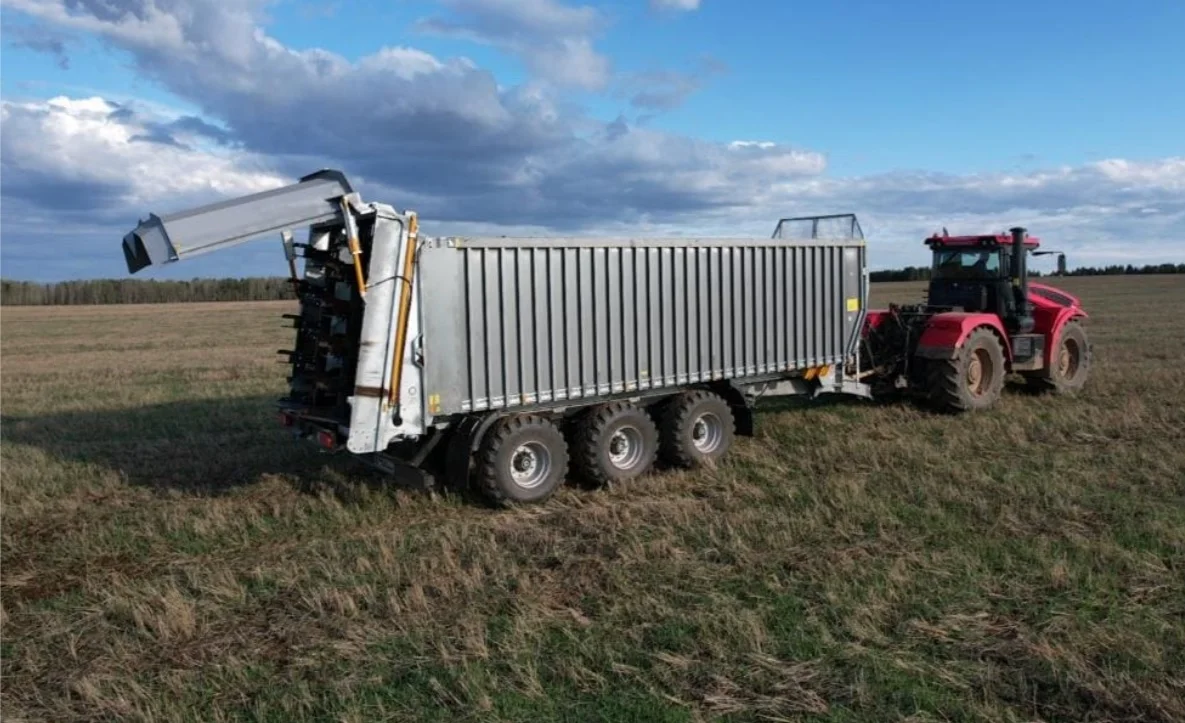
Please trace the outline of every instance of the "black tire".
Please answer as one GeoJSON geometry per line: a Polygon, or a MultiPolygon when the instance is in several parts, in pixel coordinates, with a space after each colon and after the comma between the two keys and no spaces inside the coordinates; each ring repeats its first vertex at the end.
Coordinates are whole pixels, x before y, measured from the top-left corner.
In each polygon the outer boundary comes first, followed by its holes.
{"type": "Polygon", "coordinates": [[[658,446],[658,431],[651,417],[643,410],[631,404],[616,402],[593,407],[576,424],[573,442],[573,465],[584,479],[596,486],[625,482],[637,478],[650,470],[657,456],[658,446]]]}
{"type": "Polygon", "coordinates": [[[1093,361],[1093,350],[1083,326],[1076,320],[1070,320],[1062,328],[1054,348],[1049,351],[1048,367],[1040,372],[1026,375],[1026,380],[1030,387],[1038,391],[1045,391],[1057,394],[1072,394],[1080,390],[1087,381],[1093,361]]]}
{"type": "Polygon", "coordinates": [[[735,434],[735,420],[731,408],[724,399],[714,393],[703,391],[695,391],[682,394],[669,401],[663,412],[660,433],[660,450],[665,461],[677,467],[692,468],[713,464],[731,448],[735,434]]]}
{"type": "Polygon", "coordinates": [[[509,417],[496,423],[488,432],[479,450],[476,477],[477,486],[485,496],[497,504],[541,502],[553,494],[567,477],[568,459],[567,444],[561,432],[553,422],[541,416],[525,414],[509,417]]]}
{"type": "Polygon", "coordinates": [[[1006,373],[1003,346],[996,334],[985,327],[973,330],[952,359],[927,359],[926,372],[926,391],[930,404],[937,410],[957,413],[983,410],[992,406],[999,398],[1003,389],[1006,373]]]}

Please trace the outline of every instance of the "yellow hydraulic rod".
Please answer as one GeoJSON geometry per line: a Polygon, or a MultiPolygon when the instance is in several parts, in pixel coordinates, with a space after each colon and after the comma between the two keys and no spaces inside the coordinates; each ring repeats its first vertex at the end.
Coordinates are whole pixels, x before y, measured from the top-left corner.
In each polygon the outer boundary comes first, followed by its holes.
{"type": "Polygon", "coordinates": [[[396,330],[394,343],[391,375],[389,389],[389,403],[398,410],[404,352],[411,301],[412,281],[418,233],[418,221],[415,213],[409,213],[407,245],[404,255],[403,273],[397,278],[403,283],[400,293],[396,330]]]}
{"type": "Polygon", "coordinates": [[[341,203],[347,237],[347,244],[353,259],[353,265],[357,284],[360,295],[365,296],[366,290],[366,284],[364,279],[361,261],[361,250],[357,232],[357,227],[350,210],[348,201],[343,197],[341,203]]]}

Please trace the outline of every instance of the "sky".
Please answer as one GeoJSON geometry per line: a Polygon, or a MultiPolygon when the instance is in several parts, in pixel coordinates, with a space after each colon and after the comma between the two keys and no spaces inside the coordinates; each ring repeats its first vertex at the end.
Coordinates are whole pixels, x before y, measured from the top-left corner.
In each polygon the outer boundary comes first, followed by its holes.
{"type": "MultiPolygon", "coordinates": [[[[984,3],[761,0],[354,0],[0,0],[0,275],[13,279],[127,278],[120,238],[144,217],[283,185],[319,168],[342,169],[365,198],[419,212],[423,234],[768,236],[780,216],[856,212],[868,239],[872,269],[928,263],[921,239],[944,226],[952,233],[986,233],[1020,225],[1067,255],[1070,266],[1185,261],[1185,3],[1173,0],[984,3]]],[[[264,241],[140,272],[141,278],[286,274],[279,244],[264,241]]]]}

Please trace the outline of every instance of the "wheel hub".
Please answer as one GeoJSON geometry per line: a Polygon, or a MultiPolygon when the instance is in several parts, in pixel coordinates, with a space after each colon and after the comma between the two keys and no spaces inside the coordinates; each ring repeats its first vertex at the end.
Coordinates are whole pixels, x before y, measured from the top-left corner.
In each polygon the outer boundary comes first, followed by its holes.
{"type": "Polygon", "coordinates": [[[723,423],[715,414],[705,413],[696,418],[692,424],[691,431],[692,445],[701,452],[708,453],[715,451],[721,445],[723,438],[723,423]]]}
{"type": "Polygon", "coordinates": [[[623,426],[615,431],[610,437],[607,450],[610,463],[618,469],[630,469],[642,462],[643,448],[641,432],[633,426],[623,426]]]}
{"type": "Polygon", "coordinates": [[[969,360],[966,371],[966,386],[973,395],[979,396],[983,394],[990,381],[992,370],[990,358],[987,358],[987,352],[982,349],[977,349],[969,360]]]}
{"type": "Polygon", "coordinates": [[[524,473],[531,471],[536,466],[536,459],[534,454],[527,450],[516,453],[514,461],[514,467],[517,472],[524,473]]]}
{"type": "Polygon", "coordinates": [[[510,459],[511,475],[515,483],[525,488],[533,488],[543,483],[551,471],[551,458],[550,453],[542,443],[532,441],[519,446],[515,450],[510,459]]]}

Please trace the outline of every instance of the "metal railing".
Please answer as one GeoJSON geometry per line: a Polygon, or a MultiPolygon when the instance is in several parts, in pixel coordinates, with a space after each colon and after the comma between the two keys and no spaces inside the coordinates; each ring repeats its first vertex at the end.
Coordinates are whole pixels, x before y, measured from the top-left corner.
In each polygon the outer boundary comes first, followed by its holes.
{"type": "Polygon", "coordinates": [[[832,214],[828,215],[793,217],[780,219],[771,238],[780,239],[864,240],[863,232],[855,214],[832,214]]]}

